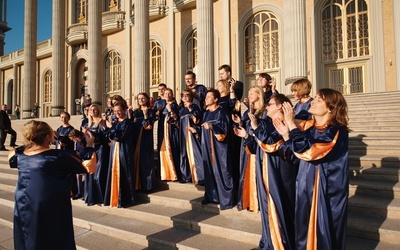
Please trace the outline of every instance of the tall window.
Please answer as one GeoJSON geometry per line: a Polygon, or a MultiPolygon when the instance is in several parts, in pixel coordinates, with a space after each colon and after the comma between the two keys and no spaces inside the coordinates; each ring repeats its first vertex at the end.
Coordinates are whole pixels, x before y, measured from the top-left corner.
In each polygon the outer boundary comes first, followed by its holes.
{"type": "Polygon", "coordinates": [[[121,67],[121,58],[118,52],[114,51],[110,51],[107,55],[107,56],[105,60],[105,92],[108,93],[119,91],[121,90],[121,80],[122,76],[121,67]]]}
{"type": "Polygon", "coordinates": [[[76,0],[76,18],[77,18],[76,22],[80,23],[84,23],[87,22],[88,14],[88,0],[76,0]]]}
{"type": "Polygon", "coordinates": [[[162,52],[161,45],[155,40],[150,40],[150,68],[151,72],[150,75],[151,85],[150,87],[158,86],[162,81],[162,52]]]}
{"type": "Polygon", "coordinates": [[[186,41],[186,50],[187,56],[186,67],[186,71],[188,71],[188,70],[196,72],[198,59],[197,54],[197,29],[194,29],[189,35],[186,41]]]}
{"type": "Polygon", "coordinates": [[[365,63],[360,63],[360,59],[367,60],[370,53],[369,42],[368,7],[365,0],[329,0],[324,6],[321,14],[322,20],[322,62],[329,64],[328,73],[330,83],[330,87],[334,88],[344,93],[356,93],[363,92],[365,63]]]}
{"type": "Polygon", "coordinates": [[[266,71],[280,68],[279,47],[279,23],[277,17],[272,13],[268,11],[261,12],[258,12],[248,19],[245,25],[244,35],[245,49],[245,73],[253,73],[257,71],[266,71]]]}
{"type": "Polygon", "coordinates": [[[44,102],[47,103],[52,101],[52,72],[53,71],[49,70],[45,73],[44,80],[44,102]]]}

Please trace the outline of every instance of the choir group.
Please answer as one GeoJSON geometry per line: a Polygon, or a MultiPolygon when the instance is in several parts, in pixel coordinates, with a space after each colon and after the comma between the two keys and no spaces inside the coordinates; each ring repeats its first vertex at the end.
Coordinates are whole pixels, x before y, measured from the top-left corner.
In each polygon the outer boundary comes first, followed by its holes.
{"type": "Polygon", "coordinates": [[[55,133],[57,148],[74,150],[83,155],[86,151],[85,133],[94,136],[95,167],[85,175],[75,175],[73,193],[75,198],[83,198],[88,205],[101,204],[113,207],[122,207],[136,204],[136,191],[146,192],[151,191],[159,180],[203,185],[205,190],[203,205],[210,203],[219,204],[221,210],[236,208],[261,213],[262,235],[258,249],[345,249],[348,190],[348,131],[347,104],[342,94],[332,89],[319,89],[314,99],[310,97],[311,83],[305,78],[292,83],[291,90],[297,102],[293,108],[290,99],[275,89],[275,82],[270,75],[264,73],[259,75],[257,86],[251,86],[243,102],[248,109],[241,115],[241,100],[243,92],[243,83],[232,79],[230,66],[224,65],[219,68],[221,78],[212,89],[196,83],[196,75],[192,71],[185,74],[186,89],[181,92],[179,104],[173,91],[164,84],[158,85],[159,97],[151,106],[149,95],[141,92],[137,96],[137,108],[133,109],[121,96],[109,97],[104,115],[99,105],[93,104],[89,107],[87,120],[83,120],[80,130],[74,129],[69,123],[70,115],[64,111],[60,117],[62,124],[55,133]],[[154,150],[153,125],[158,120],[157,143],[157,158],[154,150]]]}

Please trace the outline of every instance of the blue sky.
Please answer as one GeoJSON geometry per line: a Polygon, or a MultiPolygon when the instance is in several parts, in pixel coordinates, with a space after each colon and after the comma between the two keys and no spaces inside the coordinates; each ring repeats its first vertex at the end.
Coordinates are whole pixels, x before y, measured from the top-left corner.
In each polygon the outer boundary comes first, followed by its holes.
{"type": "MultiPolygon", "coordinates": [[[[13,29],[5,33],[5,42],[4,53],[6,54],[23,48],[24,44],[24,0],[7,0],[7,25],[13,29]]],[[[52,0],[37,0],[38,4],[38,18],[37,41],[40,42],[51,38],[52,31],[52,27],[51,23],[52,19],[52,0]]]]}

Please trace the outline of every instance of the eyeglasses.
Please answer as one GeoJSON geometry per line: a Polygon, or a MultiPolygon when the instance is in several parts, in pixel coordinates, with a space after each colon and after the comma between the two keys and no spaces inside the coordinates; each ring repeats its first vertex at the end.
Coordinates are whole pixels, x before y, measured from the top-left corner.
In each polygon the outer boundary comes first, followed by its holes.
{"type": "Polygon", "coordinates": [[[190,97],[190,94],[181,94],[181,97],[190,97]]]}
{"type": "Polygon", "coordinates": [[[267,106],[277,105],[276,104],[276,103],[268,103],[267,106]]]}

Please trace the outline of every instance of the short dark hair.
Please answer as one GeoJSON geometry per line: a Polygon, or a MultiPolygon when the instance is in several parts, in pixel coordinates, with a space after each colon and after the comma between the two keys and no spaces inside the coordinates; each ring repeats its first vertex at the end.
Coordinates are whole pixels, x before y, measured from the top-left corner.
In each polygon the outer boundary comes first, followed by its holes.
{"type": "Polygon", "coordinates": [[[218,70],[222,70],[223,69],[227,72],[232,73],[232,70],[230,65],[224,64],[225,65],[221,65],[218,69],[218,70]]]}
{"type": "Polygon", "coordinates": [[[212,93],[214,97],[214,98],[218,99],[217,103],[219,103],[220,97],[220,92],[216,89],[212,88],[208,90],[207,93],[212,93]]]}
{"type": "Polygon", "coordinates": [[[163,87],[166,88],[167,87],[165,83],[161,83],[157,86],[159,87],[163,87]]]}
{"type": "Polygon", "coordinates": [[[188,71],[184,74],[187,75],[192,75],[192,78],[195,79],[196,79],[196,74],[192,71],[188,71]]]}

